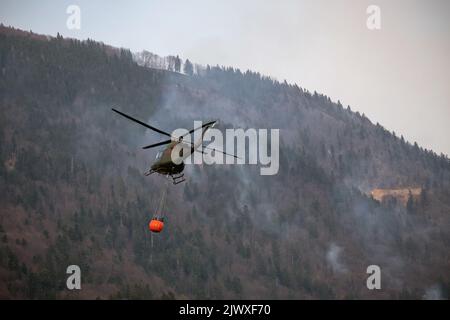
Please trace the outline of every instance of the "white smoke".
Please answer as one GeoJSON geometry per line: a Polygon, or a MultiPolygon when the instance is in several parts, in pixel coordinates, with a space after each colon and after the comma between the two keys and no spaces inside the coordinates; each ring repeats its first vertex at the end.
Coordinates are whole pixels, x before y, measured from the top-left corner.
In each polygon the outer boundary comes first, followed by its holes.
{"type": "Polygon", "coordinates": [[[424,300],[442,300],[445,298],[443,298],[441,289],[439,285],[434,285],[428,288],[427,288],[423,297],[424,300]]]}
{"type": "Polygon", "coordinates": [[[328,263],[331,267],[334,273],[343,273],[347,272],[347,269],[344,264],[340,261],[340,257],[342,250],[342,248],[334,243],[331,243],[329,248],[326,254],[326,259],[328,263]]]}

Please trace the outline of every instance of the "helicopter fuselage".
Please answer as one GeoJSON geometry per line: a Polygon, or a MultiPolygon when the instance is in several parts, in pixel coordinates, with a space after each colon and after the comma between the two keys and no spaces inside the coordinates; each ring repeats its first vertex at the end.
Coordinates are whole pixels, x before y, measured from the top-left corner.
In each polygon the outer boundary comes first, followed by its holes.
{"type": "Polygon", "coordinates": [[[184,181],[184,176],[183,172],[185,165],[183,160],[191,154],[194,150],[194,148],[184,147],[179,150],[177,154],[172,151],[179,143],[178,141],[173,141],[162,151],[158,152],[156,157],[156,161],[151,165],[150,170],[145,173],[145,175],[149,175],[153,173],[156,173],[172,177],[174,184],[177,184],[184,181]]]}

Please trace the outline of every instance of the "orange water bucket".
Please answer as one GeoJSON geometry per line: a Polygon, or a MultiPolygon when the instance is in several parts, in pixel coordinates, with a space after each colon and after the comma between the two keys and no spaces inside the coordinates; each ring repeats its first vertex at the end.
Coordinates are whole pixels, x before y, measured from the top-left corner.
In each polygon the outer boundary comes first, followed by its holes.
{"type": "Polygon", "coordinates": [[[149,230],[153,232],[158,233],[162,231],[164,226],[164,223],[161,221],[157,219],[152,219],[149,223],[149,230]]]}

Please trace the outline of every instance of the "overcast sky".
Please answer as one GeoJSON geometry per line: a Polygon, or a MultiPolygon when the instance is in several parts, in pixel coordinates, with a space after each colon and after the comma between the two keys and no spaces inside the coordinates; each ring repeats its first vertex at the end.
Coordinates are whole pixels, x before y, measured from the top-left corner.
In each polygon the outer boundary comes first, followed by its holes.
{"type": "Polygon", "coordinates": [[[307,89],[325,94],[367,115],[374,123],[379,122],[388,129],[438,153],[450,154],[450,0],[334,0],[282,1],[278,0],[250,1],[210,1],[169,1],[20,1],[0,0],[0,20],[3,24],[40,33],[55,35],[58,31],[64,36],[82,39],[90,38],[134,51],[147,50],[161,55],[178,54],[197,63],[238,67],[242,70],[251,69],[273,77],[281,81],[286,80],[307,89]],[[77,4],[81,10],[81,30],[69,30],[66,26],[67,6],[77,4]],[[366,10],[369,5],[377,5],[381,10],[381,30],[369,30],[366,25],[367,16],[366,10]]]}

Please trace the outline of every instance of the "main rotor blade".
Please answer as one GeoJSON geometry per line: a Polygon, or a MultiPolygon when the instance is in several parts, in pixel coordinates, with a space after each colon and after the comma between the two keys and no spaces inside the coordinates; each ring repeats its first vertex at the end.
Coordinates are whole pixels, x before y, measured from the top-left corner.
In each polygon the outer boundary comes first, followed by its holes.
{"type": "MultiPolygon", "coordinates": [[[[242,159],[241,158],[235,155],[229,154],[223,151],[213,148],[202,145],[202,148],[214,151],[219,152],[226,155],[231,156],[238,159],[242,159]]],[[[180,143],[188,145],[190,144],[193,147],[195,147],[195,144],[191,142],[190,142],[182,141],[184,142],[180,142],[180,143]]],[[[195,149],[193,150],[203,153],[205,152],[195,149]]],[[[200,147],[199,145],[198,147],[200,147]]]]}
{"type": "Polygon", "coordinates": [[[162,145],[168,144],[173,140],[167,140],[165,141],[164,141],[150,145],[142,147],[144,148],[142,149],[147,149],[155,147],[162,145]]]}
{"type": "Polygon", "coordinates": [[[168,133],[156,128],[145,123],[128,115],[117,110],[113,108],[112,109],[113,111],[123,116],[124,117],[150,129],[161,134],[171,137],[172,136],[168,133]]]}
{"type": "Polygon", "coordinates": [[[187,135],[192,133],[197,130],[205,127],[211,125],[215,124],[218,121],[212,121],[204,124],[200,127],[195,128],[191,130],[187,133],[183,135],[183,137],[187,135]]]}
{"type": "Polygon", "coordinates": [[[219,152],[226,155],[231,156],[238,159],[242,159],[241,158],[235,155],[229,154],[223,151],[217,149],[204,146],[202,146],[203,148],[215,151],[215,152],[219,152]]]}

